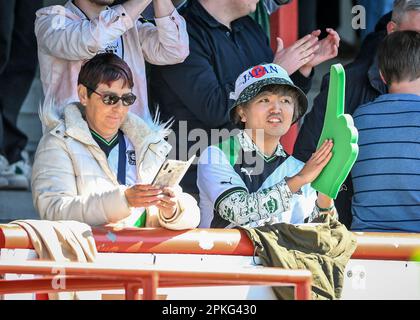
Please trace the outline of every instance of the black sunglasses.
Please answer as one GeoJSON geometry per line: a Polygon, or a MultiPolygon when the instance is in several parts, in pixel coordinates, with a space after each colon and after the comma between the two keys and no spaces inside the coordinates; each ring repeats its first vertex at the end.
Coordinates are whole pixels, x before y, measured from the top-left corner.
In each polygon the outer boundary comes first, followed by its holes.
{"type": "Polygon", "coordinates": [[[98,95],[102,98],[102,102],[107,105],[113,105],[117,104],[119,100],[121,100],[124,107],[125,106],[130,106],[135,103],[137,96],[132,93],[128,93],[121,96],[121,97],[114,94],[102,94],[86,86],[86,88],[90,90],[98,95]]]}

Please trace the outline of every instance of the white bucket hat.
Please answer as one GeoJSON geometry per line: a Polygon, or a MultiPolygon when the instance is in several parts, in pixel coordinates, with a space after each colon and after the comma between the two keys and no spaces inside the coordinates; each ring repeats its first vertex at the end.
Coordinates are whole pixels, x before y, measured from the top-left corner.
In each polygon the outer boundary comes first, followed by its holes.
{"type": "Polygon", "coordinates": [[[296,86],[282,67],[276,64],[273,63],[269,64],[258,65],[250,68],[243,72],[237,79],[235,83],[235,91],[230,93],[230,99],[235,101],[229,111],[231,120],[235,107],[249,101],[261,92],[262,88],[268,85],[276,84],[288,86],[292,88],[296,91],[298,98],[295,108],[293,122],[295,122],[305,114],[308,106],[308,101],[306,96],[300,88],[296,86]]]}

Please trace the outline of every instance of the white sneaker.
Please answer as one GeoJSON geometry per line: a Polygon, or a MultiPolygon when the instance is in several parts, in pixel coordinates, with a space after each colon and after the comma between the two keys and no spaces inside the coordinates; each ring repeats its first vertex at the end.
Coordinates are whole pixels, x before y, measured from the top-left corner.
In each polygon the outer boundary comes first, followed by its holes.
{"type": "Polygon", "coordinates": [[[8,186],[8,180],[5,178],[1,176],[0,177],[0,189],[2,189],[8,186]]]}
{"type": "Polygon", "coordinates": [[[5,156],[0,155],[0,172],[1,172],[9,166],[8,160],[4,157],[5,156]]]}
{"type": "Polygon", "coordinates": [[[30,180],[31,172],[31,166],[23,160],[21,160],[8,166],[4,169],[4,164],[8,162],[3,156],[2,164],[3,162],[3,169],[0,173],[0,177],[7,179],[8,184],[2,188],[5,189],[28,189],[30,180]]]}
{"type": "Polygon", "coordinates": [[[10,165],[9,167],[11,167],[13,171],[17,174],[23,174],[27,179],[29,181],[31,180],[32,168],[30,164],[29,155],[26,151],[22,151],[21,154],[23,160],[21,160],[10,165]]]}
{"type": "Polygon", "coordinates": [[[0,188],[2,189],[8,186],[8,179],[3,176],[2,173],[2,172],[8,168],[9,164],[6,158],[5,157],[0,155],[0,188]]]}
{"type": "Polygon", "coordinates": [[[27,189],[29,188],[31,172],[31,167],[22,160],[8,166],[10,167],[8,171],[12,173],[8,176],[9,188],[18,189],[27,189]]]}

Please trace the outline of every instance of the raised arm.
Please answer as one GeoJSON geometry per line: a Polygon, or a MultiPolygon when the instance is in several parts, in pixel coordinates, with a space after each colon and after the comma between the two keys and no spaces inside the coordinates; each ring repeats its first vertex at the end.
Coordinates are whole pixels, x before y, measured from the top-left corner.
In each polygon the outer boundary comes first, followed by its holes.
{"type": "Polygon", "coordinates": [[[145,59],[150,63],[157,65],[175,64],[183,62],[189,53],[189,39],[184,18],[177,12],[173,5],[171,0],[153,0],[156,27],[150,23],[137,23],[137,27],[139,31],[139,38],[145,59]]]}
{"type": "Polygon", "coordinates": [[[198,119],[209,127],[217,128],[229,122],[228,111],[232,102],[229,98],[230,92],[234,90],[234,83],[221,83],[217,77],[215,70],[211,63],[212,59],[210,49],[205,47],[192,36],[190,39],[190,46],[191,50],[190,54],[184,62],[180,64],[172,66],[164,66],[157,68],[157,71],[170,89],[179,99],[195,116],[198,119]]]}
{"type": "MultiPolygon", "coordinates": [[[[106,10],[102,11],[98,17],[92,20],[81,19],[63,6],[54,6],[43,8],[36,13],[35,30],[39,49],[50,55],[60,58],[70,60],[79,60],[88,59],[94,56],[99,50],[104,49],[106,45],[118,38],[128,30],[133,27],[135,21],[131,16],[134,10],[127,11],[124,6],[119,5],[106,10]]],[[[138,3],[144,3],[148,1],[140,1],[130,0],[125,4],[138,3]]],[[[138,17],[137,11],[134,15],[138,17]]]]}
{"type": "MultiPolygon", "coordinates": [[[[140,15],[151,2],[153,0],[129,0],[125,2],[122,5],[125,9],[127,13],[131,18],[134,22],[138,19],[140,15]]],[[[154,6],[156,2],[157,1],[154,1],[154,6]]],[[[163,2],[167,1],[168,0],[164,0],[163,2]]]]}
{"type": "Polygon", "coordinates": [[[317,144],[321,134],[324,122],[329,84],[329,74],[324,77],[321,86],[320,92],[314,100],[313,106],[310,112],[305,116],[303,124],[299,132],[294,148],[293,156],[302,162],[306,162],[316,150],[317,144]]]}

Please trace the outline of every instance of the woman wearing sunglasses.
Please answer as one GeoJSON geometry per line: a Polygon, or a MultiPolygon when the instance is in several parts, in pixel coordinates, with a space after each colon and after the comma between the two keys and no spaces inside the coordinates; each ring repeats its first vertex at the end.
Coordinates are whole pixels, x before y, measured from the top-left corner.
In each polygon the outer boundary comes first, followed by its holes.
{"type": "Polygon", "coordinates": [[[193,228],[198,225],[200,216],[198,207],[193,197],[176,188],[158,188],[150,185],[172,147],[163,139],[170,132],[162,125],[149,126],[140,118],[128,111],[135,101],[137,96],[131,91],[134,86],[132,72],[124,61],[114,54],[105,53],[97,55],[82,66],[78,79],[78,94],[80,102],[70,104],[65,107],[62,115],[54,115],[57,109],[52,106],[44,111],[41,117],[44,125],[47,129],[39,144],[34,161],[32,181],[33,202],[42,219],[55,220],[76,220],[92,225],[101,225],[109,223],[116,223],[120,226],[162,226],[171,229],[184,229],[193,228]]]}

